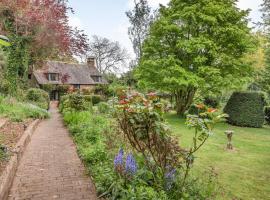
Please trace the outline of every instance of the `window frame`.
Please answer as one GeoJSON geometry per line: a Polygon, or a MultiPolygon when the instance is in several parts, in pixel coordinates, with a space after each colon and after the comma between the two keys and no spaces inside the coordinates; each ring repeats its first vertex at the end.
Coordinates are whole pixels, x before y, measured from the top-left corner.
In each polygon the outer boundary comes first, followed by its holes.
{"type": "Polygon", "coordinates": [[[102,82],[102,76],[91,76],[91,77],[95,83],[99,83],[102,82]]]}
{"type": "Polygon", "coordinates": [[[81,85],[79,84],[73,84],[74,89],[81,89],[81,85]]]}
{"type": "Polygon", "coordinates": [[[55,81],[59,81],[59,74],[57,73],[47,73],[47,75],[48,81],[55,82],[55,81]],[[54,79],[51,78],[54,77],[54,79]]]}

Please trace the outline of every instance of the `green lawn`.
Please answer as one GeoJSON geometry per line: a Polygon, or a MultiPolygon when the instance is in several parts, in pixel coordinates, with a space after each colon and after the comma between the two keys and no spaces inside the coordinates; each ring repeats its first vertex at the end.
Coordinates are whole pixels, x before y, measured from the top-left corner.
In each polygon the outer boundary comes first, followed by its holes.
{"type": "MultiPolygon", "coordinates": [[[[231,126],[225,123],[221,123],[216,126],[215,133],[207,142],[197,154],[197,160],[195,160],[195,164],[193,170],[196,172],[203,172],[212,165],[218,174],[218,180],[222,186],[225,192],[224,197],[220,196],[219,199],[232,199],[255,200],[263,200],[270,199],[270,126],[259,129],[253,128],[246,128],[231,126]],[[225,149],[227,141],[224,131],[229,129],[235,131],[235,135],[233,137],[233,143],[235,150],[230,152],[225,149]]],[[[167,114],[166,118],[170,125],[173,131],[173,134],[179,137],[180,144],[187,148],[192,141],[193,131],[187,128],[185,124],[185,119],[181,119],[174,114],[167,114]]]]}

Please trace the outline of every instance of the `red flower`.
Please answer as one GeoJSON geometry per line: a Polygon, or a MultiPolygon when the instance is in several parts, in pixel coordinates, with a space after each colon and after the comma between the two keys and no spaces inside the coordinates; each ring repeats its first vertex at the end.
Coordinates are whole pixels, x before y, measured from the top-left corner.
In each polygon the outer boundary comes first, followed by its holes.
{"type": "Polygon", "coordinates": [[[218,110],[213,108],[209,108],[208,107],[207,112],[212,113],[213,113],[217,111],[218,110]]]}
{"type": "Polygon", "coordinates": [[[120,105],[124,105],[128,103],[126,100],[122,100],[119,102],[120,105]]]}

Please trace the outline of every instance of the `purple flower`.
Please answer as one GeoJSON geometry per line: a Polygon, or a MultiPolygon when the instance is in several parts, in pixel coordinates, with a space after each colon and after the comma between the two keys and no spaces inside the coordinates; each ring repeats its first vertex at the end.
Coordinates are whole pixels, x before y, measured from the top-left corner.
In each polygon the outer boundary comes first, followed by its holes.
{"type": "Polygon", "coordinates": [[[172,186],[175,181],[176,173],[176,169],[172,168],[174,169],[172,169],[165,174],[165,177],[166,189],[170,190],[172,186]]]}
{"type": "Polygon", "coordinates": [[[127,158],[126,159],[126,163],[125,170],[126,174],[130,175],[134,175],[137,171],[137,166],[136,161],[133,156],[132,154],[128,154],[127,158]]]}
{"type": "Polygon", "coordinates": [[[118,155],[115,156],[114,163],[114,167],[117,169],[121,168],[123,166],[123,162],[124,152],[122,148],[119,150],[119,151],[118,155]]]}

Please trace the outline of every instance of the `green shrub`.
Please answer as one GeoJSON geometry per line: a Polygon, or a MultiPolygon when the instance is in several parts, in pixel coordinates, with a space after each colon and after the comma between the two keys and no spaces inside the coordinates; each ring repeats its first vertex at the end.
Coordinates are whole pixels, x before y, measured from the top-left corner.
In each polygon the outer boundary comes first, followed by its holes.
{"type": "Polygon", "coordinates": [[[211,97],[208,97],[204,98],[204,104],[208,106],[208,107],[217,108],[219,105],[219,100],[217,98],[211,97]]]}
{"type": "Polygon", "coordinates": [[[26,96],[26,100],[33,103],[34,104],[42,108],[43,109],[49,109],[49,105],[50,101],[49,94],[45,91],[41,89],[35,88],[31,88],[27,90],[26,96]]]}
{"type": "Polygon", "coordinates": [[[74,109],[76,111],[81,111],[85,110],[85,102],[83,96],[84,95],[76,94],[75,93],[70,95],[69,96],[68,102],[69,104],[69,108],[74,109]]]}
{"type": "Polygon", "coordinates": [[[97,106],[98,106],[98,109],[99,113],[103,113],[104,114],[109,113],[110,109],[110,107],[108,103],[104,102],[100,102],[97,106]]]}
{"type": "Polygon", "coordinates": [[[198,115],[199,111],[199,110],[195,104],[192,104],[189,109],[188,108],[187,114],[192,115],[198,115]]]}
{"type": "Polygon", "coordinates": [[[229,123],[234,125],[248,127],[255,127],[259,128],[263,126],[264,122],[264,108],[265,102],[264,95],[260,93],[256,92],[234,92],[227,103],[223,111],[229,115],[228,120],[229,123]]]}
{"type": "Polygon", "coordinates": [[[92,104],[95,105],[101,102],[102,101],[102,97],[99,95],[92,95],[92,104]]]}
{"type": "Polygon", "coordinates": [[[27,103],[21,103],[16,100],[17,99],[12,98],[8,98],[2,99],[4,98],[0,96],[0,116],[3,116],[8,118],[12,120],[13,121],[22,121],[28,118],[32,118],[36,119],[43,118],[47,118],[49,115],[47,111],[33,104],[27,103]]]}
{"type": "Polygon", "coordinates": [[[270,124],[270,106],[266,106],[268,107],[265,107],[265,118],[267,123],[270,124]]]}
{"type": "Polygon", "coordinates": [[[74,94],[70,94],[68,95],[62,96],[60,100],[60,104],[59,108],[60,112],[63,112],[63,110],[68,109],[69,109],[69,111],[73,110],[77,111],[92,110],[92,96],[88,95],[83,95],[75,93],[74,94]]]}

